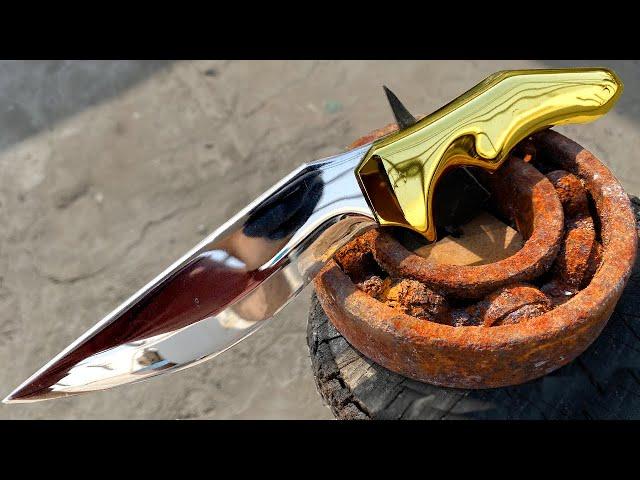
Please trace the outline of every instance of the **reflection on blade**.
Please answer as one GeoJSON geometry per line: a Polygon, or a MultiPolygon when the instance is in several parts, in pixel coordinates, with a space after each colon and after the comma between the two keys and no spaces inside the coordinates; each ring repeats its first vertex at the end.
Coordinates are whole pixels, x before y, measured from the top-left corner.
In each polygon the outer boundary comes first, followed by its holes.
{"type": "Polygon", "coordinates": [[[349,239],[375,224],[374,217],[357,183],[354,170],[371,145],[366,145],[350,152],[300,167],[217,230],[76,341],[8,396],[4,402],[29,402],[103,389],[144,379],[156,375],[189,367],[225,351],[261,326],[287,304],[313,277],[334,252],[349,239]]]}

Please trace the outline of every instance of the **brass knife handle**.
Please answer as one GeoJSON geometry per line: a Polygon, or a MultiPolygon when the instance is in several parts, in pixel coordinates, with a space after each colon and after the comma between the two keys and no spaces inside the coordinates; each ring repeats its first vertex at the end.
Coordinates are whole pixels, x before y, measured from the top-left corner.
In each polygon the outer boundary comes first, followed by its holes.
{"type": "Polygon", "coordinates": [[[356,170],[356,176],[380,224],[402,226],[415,230],[432,242],[437,238],[433,217],[433,194],[438,181],[447,170],[456,166],[477,166],[494,172],[506,159],[510,151],[519,141],[536,132],[555,125],[593,121],[608,112],[621,94],[624,85],[610,69],[584,69],[530,70],[503,71],[492,75],[450,103],[406,129],[383,138],[374,143],[356,170]]]}

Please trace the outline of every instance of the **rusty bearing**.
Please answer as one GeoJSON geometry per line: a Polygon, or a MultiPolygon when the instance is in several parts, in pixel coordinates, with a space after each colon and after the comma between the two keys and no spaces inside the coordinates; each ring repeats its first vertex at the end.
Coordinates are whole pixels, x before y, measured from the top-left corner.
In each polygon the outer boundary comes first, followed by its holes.
{"type": "Polygon", "coordinates": [[[384,230],[378,230],[372,241],[371,248],[376,261],[392,275],[421,281],[450,295],[461,298],[479,298],[496,289],[514,282],[527,281],[537,277],[549,269],[558,251],[563,233],[563,212],[561,204],[550,181],[532,166],[513,156],[504,166],[499,175],[491,175],[489,183],[495,205],[514,221],[523,237],[527,239],[521,250],[506,259],[486,265],[466,266],[437,264],[411,252],[384,230]]]}
{"type": "Polygon", "coordinates": [[[489,180],[491,190],[527,242],[514,256],[492,264],[469,267],[433,264],[412,253],[388,232],[378,231],[370,232],[359,239],[359,259],[347,265],[349,245],[324,268],[315,283],[320,302],[335,326],[352,345],[373,360],[391,370],[415,379],[449,387],[484,388],[516,384],[541,376],[569,362],[583,351],[598,335],[608,320],[628,278],[636,255],[637,237],[634,217],[623,189],[607,168],[590,153],[574,142],[553,131],[544,131],[526,141],[527,161],[511,159],[502,173],[489,180]],[[359,278],[351,279],[347,274],[354,265],[363,266],[359,278]],[[550,172],[546,178],[534,165],[546,172],[548,164],[564,172],[550,172]]]}

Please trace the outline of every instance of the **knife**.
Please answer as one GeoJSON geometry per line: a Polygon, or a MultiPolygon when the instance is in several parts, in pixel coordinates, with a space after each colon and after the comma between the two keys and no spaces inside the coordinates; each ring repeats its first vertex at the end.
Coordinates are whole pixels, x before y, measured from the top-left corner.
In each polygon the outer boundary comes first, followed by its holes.
{"type": "Polygon", "coordinates": [[[437,233],[434,217],[434,190],[444,173],[457,167],[480,167],[494,173],[506,159],[511,149],[520,141],[538,131],[555,125],[590,122],[609,112],[624,88],[614,72],[599,68],[501,71],[492,75],[450,103],[417,122],[390,90],[385,89],[400,130],[373,142],[338,155],[303,164],[226,222],[130,297],[7,396],[4,403],[31,402],[101,390],[188,368],[218,355],[250,335],[272,318],[308,284],[334,252],[354,237],[375,226],[407,227],[430,241],[435,241],[437,233]]]}

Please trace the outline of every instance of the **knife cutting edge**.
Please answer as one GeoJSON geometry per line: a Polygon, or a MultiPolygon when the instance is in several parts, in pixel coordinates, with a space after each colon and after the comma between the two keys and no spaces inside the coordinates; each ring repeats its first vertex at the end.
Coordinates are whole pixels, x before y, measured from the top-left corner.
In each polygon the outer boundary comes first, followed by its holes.
{"type": "Polygon", "coordinates": [[[480,167],[492,172],[498,169],[517,142],[542,129],[568,123],[583,123],[597,119],[609,111],[622,92],[622,82],[608,69],[564,69],[560,70],[519,70],[498,72],[442,108],[417,121],[385,86],[386,92],[400,130],[378,140],[338,155],[302,165],[226,222],[65,349],[4,399],[4,403],[31,402],[101,390],[188,368],[224,352],[266,323],[305,287],[335,251],[357,235],[378,225],[410,228],[430,241],[437,240],[433,210],[435,186],[443,175],[453,167],[480,167]]]}

